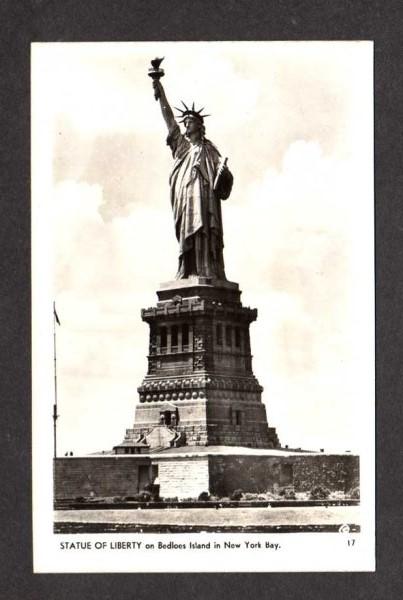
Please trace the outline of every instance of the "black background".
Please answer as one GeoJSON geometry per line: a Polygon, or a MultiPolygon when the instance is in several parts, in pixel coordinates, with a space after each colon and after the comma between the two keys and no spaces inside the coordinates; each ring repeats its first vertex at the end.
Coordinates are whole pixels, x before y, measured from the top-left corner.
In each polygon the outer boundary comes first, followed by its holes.
{"type": "Polygon", "coordinates": [[[100,0],[47,0],[15,1],[1,0],[0,7],[0,300],[0,375],[1,407],[0,504],[2,508],[0,539],[2,543],[0,597],[8,600],[155,599],[273,598],[284,599],[395,599],[402,594],[402,497],[401,432],[402,394],[403,282],[403,211],[401,197],[403,178],[402,142],[403,90],[402,43],[403,3],[393,1],[256,1],[196,0],[192,2],[100,0]],[[31,508],[31,337],[30,276],[30,43],[50,41],[299,40],[375,40],[375,62],[376,305],[377,393],[377,570],[376,574],[344,573],[322,574],[127,574],[33,575],[32,569],[31,508]]]}

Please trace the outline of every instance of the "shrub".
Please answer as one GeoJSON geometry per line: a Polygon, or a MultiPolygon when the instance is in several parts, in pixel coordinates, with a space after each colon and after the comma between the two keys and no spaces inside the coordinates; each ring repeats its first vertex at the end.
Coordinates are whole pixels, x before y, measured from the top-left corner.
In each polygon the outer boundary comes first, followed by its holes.
{"type": "Polygon", "coordinates": [[[329,497],[330,493],[329,489],[323,486],[320,485],[313,487],[310,493],[310,498],[313,500],[321,500],[326,499],[329,497]]]}
{"type": "Polygon", "coordinates": [[[295,500],[296,498],[295,492],[293,488],[291,487],[285,487],[279,491],[279,496],[280,496],[287,500],[295,500]]]}
{"type": "Polygon", "coordinates": [[[159,485],[158,485],[151,483],[147,483],[144,487],[142,491],[143,493],[146,492],[150,494],[152,498],[152,499],[157,500],[159,499],[159,485]]]}
{"type": "Polygon", "coordinates": [[[144,491],[140,493],[140,497],[141,501],[145,502],[149,502],[151,499],[151,493],[148,491],[144,491]]]}
{"type": "Polygon", "coordinates": [[[122,502],[122,497],[118,496],[114,496],[116,497],[113,497],[112,501],[113,503],[117,503],[122,502]]]}
{"type": "Polygon", "coordinates": [[[86,498],[82,496],[78,496],[80,497],[76,497],[75,500],[77,502],[85,502],[86,500],[86,498]]]}
{"type": "Polygon", "coordinates": [[[351,498],[356,499],[360,499],[360,488],[358,487],[354,487],[350,489],[347,495],[351,498]]]}
{"type": "Polygon", "coordinates": [[[243,491],[241,489],[237,489],[233,491],[230,496],[230,499],[234,501],[240,501],[243,495],[243,491]]]}
{"type": "Polygon", "coordinates": [[[178,497],[167,497],[163,498],[164,502],[171,503],[178,502],[178,497]]]}
{"type": "Polygon", "coordinates": [[[258,494],[256,493],[252,493],[248,492],[244,494],[243,495],[243,499],[247,501],[253,501],[258,499],[258,494]]]}
{"type": "Polygon", "coordinates": [[[210,496],[208,492],[206,491],[202,491],[204,492],[201,492],[198,498],[199,501],[208,501],[210,500],[210,496]]]}

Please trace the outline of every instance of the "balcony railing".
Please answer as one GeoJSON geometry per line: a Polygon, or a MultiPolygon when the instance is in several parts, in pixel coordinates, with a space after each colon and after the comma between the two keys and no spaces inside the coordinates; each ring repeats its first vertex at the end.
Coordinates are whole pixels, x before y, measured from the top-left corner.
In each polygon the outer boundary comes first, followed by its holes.
{"type": "Polygon", "coordinates": [[[190,343],[186,345],[178,346],[179,345],[173,346],[168,350],[168,347],[161,347],[156,349],[156,354],[166,355],[167,354],[173,354],[189,352],[192,350],[190,343]]]}

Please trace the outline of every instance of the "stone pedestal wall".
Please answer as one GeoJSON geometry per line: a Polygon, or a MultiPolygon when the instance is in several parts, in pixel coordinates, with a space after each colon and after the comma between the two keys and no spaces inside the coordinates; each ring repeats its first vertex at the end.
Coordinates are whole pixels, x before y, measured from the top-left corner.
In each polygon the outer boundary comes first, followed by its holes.
{"type": "Polygon", "coordinates": [[[355,455],[326,455],[306,453],[302,454],[278,456],[234,455],[209,455],[210,493],[222,496],[229,496],[235,489],[240,489],[246,492],[263,493],[267,491],[274,492],[280,488],[290,486],[297,492],[309,492],[315,487],[320,485],[332,491],[338,491],[347,492],[353,488],[359,486],[359,457],[355,455]]]}
{"type": "Polygon", "coordinates": [[[55,458],[54,467],[55,499],[93,498],[134,496],[157,476],[161,498],[198,498],[202,491],[221,497],[229,497],[233,491],[239,489],[245,492],[263,493],[269,491],[273,492],[290,485],[296,492],[308,492],[318,485],[325,487],[332,491],[348,492],[359,485],[359,457],[354,455],[328,455],[308,453],[267,455],[247,454],[210,454],[206,448],[204,454],[190,452],[182,455],[161,453],[133,456],[107,456],[55,458]]]}
{"type": "MultiPolygon", "coordinates": [[[[145,477],[151,468],[151,459],[147,456],[93,456],[91,457],[74,457],[58,458],[54,460],[54,495],[57,500],[95,497],[93,498],[112,497],[117,496],[122,497],[136,495],[140,490],[140,467],[142,467],[145,477]]],[[[146,478],[141,483],[145,485],[146,478]]]]}
{"type": "Polygon", "coordinates": [[[202,492],[208,492],[209,488],[209,461],[207,455],[202,457],[189,457],[166,459],[158,460],[158,480],[160,488],[160,496],[163,498],[169,498],[178,497],[178,499],[189,498],[198,498],[202,492]]]}

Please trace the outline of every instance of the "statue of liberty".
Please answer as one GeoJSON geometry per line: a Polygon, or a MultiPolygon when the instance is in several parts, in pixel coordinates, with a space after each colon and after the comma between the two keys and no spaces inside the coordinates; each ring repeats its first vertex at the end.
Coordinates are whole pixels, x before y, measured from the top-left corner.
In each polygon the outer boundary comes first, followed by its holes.
{"type": "Polygon", "coordinates": [[[182,279],[194,275],[222,280],[226,279],[224,270],[223,249],[223,230],[220,201],[228,198],[232,188],[233,178],[226,164],[227,159],[223,160],[215,145],[205,137],[205,131],[203,109],[196,111],[194,103],[190,109],[182,102],[184,109],[177,109],[180,113],[180,122],[184,124],[185,134],[182,133],[166,97],[165,92],[160,80],[164,73],[159,67],[161,59],[156,59],[151,62],[153,66],[149,73],[153,80],[154,94],[160,105],[162,114],[168,129],[167,143],[171,149],[174,160],[174,165],[170,176],[171,200],[176,234],[179,244],[179,263],[176,279],[182,279]]]}

